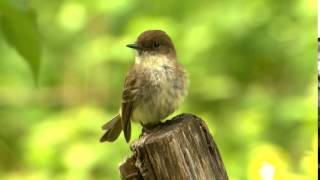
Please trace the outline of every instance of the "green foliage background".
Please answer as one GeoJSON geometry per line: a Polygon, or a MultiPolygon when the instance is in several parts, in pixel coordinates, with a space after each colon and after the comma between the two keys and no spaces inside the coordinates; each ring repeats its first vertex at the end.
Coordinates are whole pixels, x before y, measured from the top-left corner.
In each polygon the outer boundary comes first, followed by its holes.
{"type": "MultiPolygon", "coordinates": [[[[177,1],[167,0],[157,1],[135,0],[57,0],[53,1],[31,0],[0,0],[0,7],[0,101],[0,179],[119,179],[117,165],[131,153],[123,137],[113,143],[100,144],[98,140],[102,133],[100,126],[118,112],[123,81],[128,68],[133,64],[134,52],[124,46],[133,42],[139,33],[148,29],[162,29],[168,32],[175,43],[179,59],[188,71],[191,83],[188,97],[182,106],[175,114],[183,112],[193,113],[205,119],[218,145],[231,180],[254,179],[275,179],[308,180],[317,178],[317,87],[316,74],[317,50],[316,1],[291,0],[277,1],[248,0],[226,1],[177,1]],[[37,76],[37,86],[33,74],[37,76]]],[[[134,125],[134,139],[138,137],[140,130],[139,125],[134,125]]]]}

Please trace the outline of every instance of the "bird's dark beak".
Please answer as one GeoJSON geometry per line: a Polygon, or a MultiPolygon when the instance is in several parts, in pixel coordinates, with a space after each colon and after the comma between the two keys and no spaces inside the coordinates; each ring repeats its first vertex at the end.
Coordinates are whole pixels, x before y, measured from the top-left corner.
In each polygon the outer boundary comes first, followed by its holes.
{"type": "Polygon", "coordinates": [[[126,47],[132,48],[138,50],[141,48],[136,44],[129,44],[125,46],[128,46],[126,47]]]}

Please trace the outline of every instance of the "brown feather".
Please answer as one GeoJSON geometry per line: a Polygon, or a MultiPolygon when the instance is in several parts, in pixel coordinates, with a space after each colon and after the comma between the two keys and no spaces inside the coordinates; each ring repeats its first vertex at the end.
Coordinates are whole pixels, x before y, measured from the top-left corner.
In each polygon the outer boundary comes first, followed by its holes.
{"type": "Polygon", "coordinates": [[[137,66],[133,66],[133,67],[126,76],[124,88],[122,96],[121,116],[121,120],[122,130],[123,130],[126,141],[128,142],[130,141],[131,133],[131,122],[130,122],[133,109],[134,109],[135,100],[139,91],[137,87],[137,74],[136,72],[137,66]]]}
{"type": "Polygon", "coordinates": [[[117,139],[117,138],[120,134],[122,129],[121,128],[121,119],[119,115],[117,116],[103,126],[103,128],[105,128],[107,130],[103,136],[101,137],[100,142],[108,141],[111,142],[117,139]]]}
{"type": "Polygon", "coordinates": [[[102,128],[104,130],[108,130],[114,127],[115,123],[118,123],[116,122],[121,121],[120,118],[121,118],[119,114],[117,115],[108,122],[103,125],[102,128]]]}

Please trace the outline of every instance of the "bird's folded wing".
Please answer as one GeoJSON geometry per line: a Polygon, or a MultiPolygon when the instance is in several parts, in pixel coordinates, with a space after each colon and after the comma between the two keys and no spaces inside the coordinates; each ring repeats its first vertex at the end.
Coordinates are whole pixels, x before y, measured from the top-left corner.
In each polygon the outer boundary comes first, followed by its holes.
{"type": "Polygon", "coordinates": [[[121,121],[122,129],[124,133],[126,141],[128,142],[130,141],[131,131],[131,123],[130,121],[133,109],[136,102],[136,98],[139,92],[138,83],[138,78],[134,67],[128,74],[126,77],[125,82],[124,89],[122,95],[121,117],[121,121]]]}

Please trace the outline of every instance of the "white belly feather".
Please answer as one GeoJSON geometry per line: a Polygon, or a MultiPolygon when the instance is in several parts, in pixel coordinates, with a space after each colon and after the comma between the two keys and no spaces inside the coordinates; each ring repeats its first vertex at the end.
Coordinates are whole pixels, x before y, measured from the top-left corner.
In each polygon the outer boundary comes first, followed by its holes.
{"type": "Polygon", "coordinates": [[[175,67],[170,64],[152,64],[146,66],[147,75],[149,76],[150,82],[145,85],[141,90],[142,95],[140,97],[136,107],[133,109],[132,120],[144,124],[155,124],[159,122],[168,116],[176,110],[186,94],[186,81],[185,76],[179,77],[174,73],[175,67]]]}

